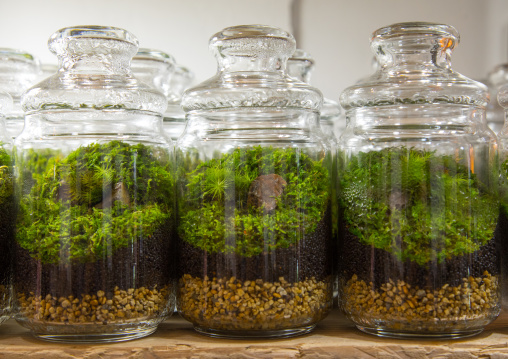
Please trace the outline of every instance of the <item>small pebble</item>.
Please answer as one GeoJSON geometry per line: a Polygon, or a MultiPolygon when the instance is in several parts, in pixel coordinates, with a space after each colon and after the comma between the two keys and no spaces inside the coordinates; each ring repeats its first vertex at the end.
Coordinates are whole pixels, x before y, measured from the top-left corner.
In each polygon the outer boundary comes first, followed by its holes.
{"type": "Polygon", "coordinates": [[[161,315],[165,306],[154,303],[168,303],[173,299],[169,285],[158,290],[156,287],[151,289],[143,287],[135,289],[119,290],[117,286],[111,294],[101,290],[95,293],[82,294],[78,299],[72,295],[65,297],[40,296],[28,295],[21,293],[17,296],[21,314],[31,320],[42,322],[72,323],[101,322],[102,325],[123,322],[130,319],[149,318],[161,315]],[[138,298],[137,300],[131,298],[138,298]]]}
{"type": "Polygon", "coordinates": [[[316,322],[325,317],[331,308],[331,286],[324,281],[318,281],[314,278],[307,279],[296,283],[289,283],[282,277],[275,283],[265,282],[261,279],[241,281],[234,277],[230,278],[207,278],[203,279],[186,274],[180,279],[179,288],[179,310],[181,315],[194,324],[210,328],[226,330],[273,330],[285,328],[292,328],[316,322]]]}

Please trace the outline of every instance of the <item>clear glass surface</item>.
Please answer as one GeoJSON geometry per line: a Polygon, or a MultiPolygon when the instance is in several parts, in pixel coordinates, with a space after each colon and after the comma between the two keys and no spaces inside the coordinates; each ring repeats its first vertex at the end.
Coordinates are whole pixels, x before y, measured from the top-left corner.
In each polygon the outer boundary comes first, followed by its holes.
{"type": "Polygon", "coordinates": [[[49,39],[49,48],[58,56],[60,70],[27,91],[22,99],[26,123],[22,134],[16,138],[19,210],[15,246],[14,287],[18,322],[40,339],[69,342],[104,342],[130,340],[150,334],[173,310],[175,304],[174,247],[174,190],[172,145],[161,135],[162,116],[167,103],[164,95],[135,79],[128,65],[137,50],[137,41],[133,35],[122,29],[107,27],[69,27],[58,31],[49,39]]]}
{"type": "Polygon", "coordinates": [[[5,125],[8,134],[13,138],[20,134],[24,125],[23,111],[21,107],[20,101],[22,94],[39,80],[40,72],[40,63],[34,56],[26,52],[19,50],[7,48],[0,48],[0,90],[8,93],[12,97],[13,101],[10,111],[4,113],[5,117],[5,125]]]}
{"type": "Polygon", "coordinates": [[[497,146],[496,138],[485,125],[485,108],[488,96],[486,87],[453,71],[450,65],[450,56],[460,37],[452,26],[428,23],[402,23],[379,29],[372,35],[371,46],[380,64],[379,70],[369,79],[347,89],[341,94],[341,103],[346,112],[348,127],[339,142],[338,161],[339,195],[339,295],[341,307],[360,330],[380,336],[410,337],[458,338],[477,334],[500,313],[500,271],[498,243],[499,218],[497,146]]]}
{"type": "Polygon", "coordinates": [[[58,65],[56,64],[43,63],[40,65],[40,69],[38,82],[42,81],[49,77],[50,76],[54,75],[59,69],[58,65]]]}
{"type": "Polygon", "coordinates": [[[222,337],[284,337],[307,333],[330,311],[332,300],[330,179],[331,160],[330,147],[319,128],[318,115],[323,98],[319,91],[287,75],[285,62],[295,49],[294,37],[281,29],[259,25],[228,27],[211,38],[210,45],[219,63],[219,70],[216,76],[185,92],[182,103],[187,115],[187,125],[177,144],[177,196],[179,215],[179,263],[178,310],[183,317],[193,323],[196,330],[207,335],[222,337]]]}

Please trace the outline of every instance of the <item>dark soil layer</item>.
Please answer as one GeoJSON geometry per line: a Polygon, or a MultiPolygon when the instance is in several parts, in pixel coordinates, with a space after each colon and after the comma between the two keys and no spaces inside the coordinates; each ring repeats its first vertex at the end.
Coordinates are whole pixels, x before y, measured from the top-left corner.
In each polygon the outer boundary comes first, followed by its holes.
{"type": "Polygon", "coordinates": [[[314,232],[306,234],[297,244],[287,248],[279,248],[273,251],[250,257],[246,257],[233,253],[226,254],[222,253],[208,253],[204,250],[194,247],[183,240],[179,239],[179,277],[188,274],[200,278],[208,277],[227,278],[235,277],[241,281],[261,279],[266,282],[277,282],[281,276],[288,282],[296,282],[313,277],[320,282],[332,274],[332,257],[331,247],[332,243],[331,220],[331,211],[328,209],[314,232]]]}
{"type": "Polygon", "coordinates": [[[15,249],[16,260],[14,267],[14,288],[19,293],[28,293],[32,292],[36,295],[50,295],[58,297],[73,295],[78,298],[83,294],[96,294],[97,291],[101,290],[110,295],[116,286],[123,290],[144,287],[153,288],[156,284],[158,289],[175,281],[175,256],[172,225],[169,223],[159,228],[149,238],[139,238],[130,246],[116,250],[112,255],[95,262],[88,263],[72,262],[72,264],[43,264],[32,257],[27,251],[16,244],[15,249]]]}
{"type": "Polygon", "coordinates": [[[419,265],[410,261],[401,262],[394,256],[388,252],[374,247],[374,246],[361,244],[358,239],[345,228],[340,240],[338,257],[339,261],[339,280],[347,281],[355,274],[362,280],[373,283],[375,289],[392,279],[395,283],[400,279],[413,286],[418,286],[422,288],[439,288],[446,284],[456,286],[462,283],[462,279],[470,276],[479,277],[486,271],[493,275],[500,275],[500,262],[499,233],[500,229],[508,224],[503,224],[500,216],[493,239],[473,253],[454,257],[441,263],[431,262],[424,266],[419,265]]]}
{"type": "Polygon", "coordinates": [[[12,247],[14,240],[14,236],[16,217],[15,202],[13,198],[5,200],[7,201],[0,205],[0,251],[2,258],[0,261],[0,285],[8,286],[11,282],[12,272],[12,247]]]}

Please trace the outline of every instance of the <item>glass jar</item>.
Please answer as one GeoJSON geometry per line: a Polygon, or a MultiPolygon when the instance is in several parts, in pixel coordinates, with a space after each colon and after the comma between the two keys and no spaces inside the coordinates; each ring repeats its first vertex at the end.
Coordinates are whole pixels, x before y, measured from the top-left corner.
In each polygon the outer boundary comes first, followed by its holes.
{"type": "Polygon", "coordinates": [[[8,113],[5,113],[5,124],[7,132],[13,139],[20,134],[24,125],[24,116],[20,101],[22,94],[39,80],[40,72],[40,65],[38,60],[33,56],[26,52],[14,49],[6,48],[0,48],[0,91],[4,91],[10,94],[13,100],[13,105],[8,113]]]}
{"type": "Polygon", "coordinates": [[[173,97],[180,99],[186,89],[188,89],[194,80],[194,74],[191,70],[184,66],[177,63],[175,66],[174,71],[170,79],[170,91],[173,97]]]}
{"type": "Polygon", "coordinates": [[[165,134],[174,141],[176,142],[182,133],[185,127],[185,113],[181,106],[182,94],[190,85],[194,78],[194,74],[187,68],[181,65],[176,64],[170,77],[169,92],[167,95],[168,99],[168,106],[164,116],[163,127],[165,134]]]}
{"type": "Polygon", "coordinates": [[[492,101],[490,101],[487,107],[487,125],[497,134],[499,134],[503,127],[505,119],[505,113],[503,108],[497,100],[500,88],[508,83],[508,63],[497,65],[497,66],[488,73],[486,81],[484,83],[488,86],[492,101]]]}
{"type": "Polygon", "coordinates": [[[130,69],[130,62],[138,47],[138,40],[126,30],[110,27],[84,26],[60,29],[49,38],[49,48],[59,59],[59,71],[30,89],[23,97],[26,126],[15,142],[17,154],[19,205],[15,250],[14,288],[17,305],[17,320],[37,337],[45,340],[75,342],[109,342],[127,340],[149,335],[174,308],[174,253],[173,249],[174,217],[174,178],[170,171],[174,154],[162,133],[162,114],[167,106],[164,95],[135,79],[130,69]]]}
{"type": "Polygon", "coordinates": [[[486,87],[451,70],[450,55],[460,38],[453,26],[416,22],[395,24],[375,31],[370,42],[381,67],[370,79],[347,89],[341,94],[341,103],[348,119],[348,129],[340,141],[338,154],[340,246],[339,296],[342,309],[361,331],[381,336],[458,338],[477,334],[500,313],[499,258],[494,234],[499,216],[497,188],[497,151],[495,137],[485,136],[480,124],[484,119],[488,96],[486,87]]]}
{"type": "MultiPolygon", "coordinates": [[[[336,145],[338,136],[339,138],[346,126],[345,122],[341,115],[341,108],[338,103],[330,99],[324,98],[322,107],[320,113],[320,125],[323,132],[332,145],[336,145]]],[[[310,54],[298,48],[288,61],[288,74],[310,85],[310,79],[314,64],[314,60],[310,54]]]]}
{"type": "Polygon", "coordinates": [[[185,92],[182,103],[187,115],[187,125],[177,144],[177,189],[179,245],[179,282],[177,297],[179,313],[192,323],[198,332],[217,337],[284,337],[307,333],[330,311],[332,300],[330,180],[330,147],[319,129],[318,113],[322,102],[320,91],[286,75],[286,61],[295,49],[295,40],[289,33],[277,28],[259,25],[245,25],[227,28],[211,37],[210,44],[220,66],[216,76],[185,92]]]}
{"type": "Polygon", "coordinates": [[[176,63],[172,56],[161,51],[150,49],[140,49],[132,61],[131,66],[135,76],[144,82],[164,93],[168,100],[168,105],[164,115],[163,124],[164,134],[169,137],[172,141],[176,141],[182,132],[185,124],[185,112],[180,108],[181,93],[172,88],[173,78],[175,71],[176,63]]]}
{"type": "Polygon", "coordinates": [[[12,112],[13,101],[11,96],[6,92],[0,90],[0,213],[0,225],[2,229],[0,233],[0,253],[2,253],[2,261],[0,261],[0,324],[10,318],[11,314],[12,296],[12,246],[14,241],[16,217],[16,211],[14,187],[14,171],[12,157],[12,138],[7,132],[5,126],[5,114],[12,112]]]}

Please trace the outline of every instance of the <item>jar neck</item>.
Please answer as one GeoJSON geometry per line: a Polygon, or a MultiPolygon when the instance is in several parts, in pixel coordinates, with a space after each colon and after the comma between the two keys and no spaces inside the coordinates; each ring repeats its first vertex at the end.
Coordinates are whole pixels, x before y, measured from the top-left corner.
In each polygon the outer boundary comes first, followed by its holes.
{"type": "Polygon", "coordinates": [[[60,70],[58,71],[74,74],[114,75],[125,75],[131,73],[130,64],[132,57],[136,52],[137,47],[132,43],[110,39],[84,38],[69,38],[57,47],[54,51],[58,58],[60,70]]]}
{"type": "Polygon", "coordinates": [[[287,69],[289,76],[290,76],[308,84],[310,83],[311,73],[312,67],[310,63],[306,61],[302,61],[298,60],[292,61],[290,58],[287,65],[287,69]]]}
{"type": "Polygon", "coordinates": [[[415,134],[435,136],[451,136],[461,134],[468,134],[472,132],[480,125],[482,120],[485,115],[485,110],[465,105],[461,106],[439,105],[432,105],[432,109],[425,105],[417,106],[412,104],[410,105],[398,105],[378,107],[368,107],[351,110],[347,112],[348,127],[352,128],[355,134],[362,134],[381,138],[385,136],[401,138],[409,137],[414,138],[415,134]]]}
{"type": "Polygon", "coordinates": [[[424,71],[432,67],[447,68],[451,68],[451,49],[454,42],[450,39],[441,37],[431,36],[427,38],[423,37],[410,38],[406,39],[402,38],[381,41],[375,50],[377,59],[383,69],[395,70],[402,68],[424,71]]]}
{"type": "Polygon", "coordinates": [[[269,144],[302,142],[317,143],[324,141],[324,137],[320,130],[318,113],[310,110],[304,111],[300,109],[294,110],[279,110],[263,108],[259,109],[245,109],[209,111],[193,111],[187,114],[187,124],[184,135],[186,143],[192,143],[197,140],[208,141],[222,141],[226,140],[234,142],[247,143],[262,143],[269,144]]]}
{"type": "Polygon", "coordinates": [[[64,71],[70,74],[83,74],[106,75],[118,75],[123,76],[131,74],[129,66],[131,57],[122,55],[115,55],[113,54],[108,56],[108,61],[104,61],[104,57],[99,55],[81,54],[83,55],[65,56],[58,56],[60,72],[64,71]]]}
{"type": "Polygon", "coordinates": [[[51,110],[25,115],[25,124],[22,134],[16,138],[16,142],[30,142],[43,139],[59,139],[102,138],[129,140],[141,140],[149,142],[163,142],[162,135],[162,115],[145,111],[107,110],[83,110],[77,111],[51,110]]]}

